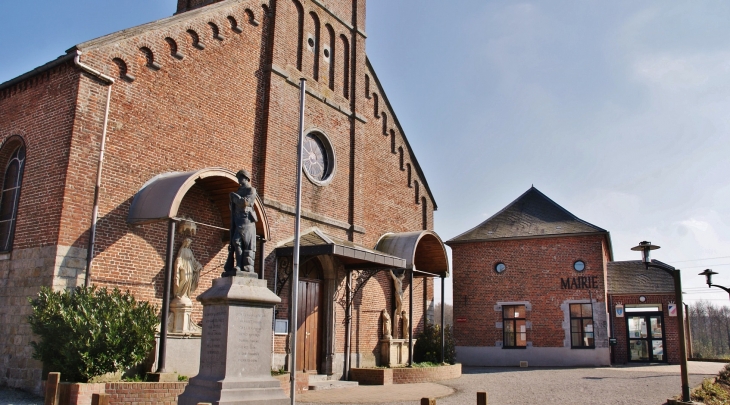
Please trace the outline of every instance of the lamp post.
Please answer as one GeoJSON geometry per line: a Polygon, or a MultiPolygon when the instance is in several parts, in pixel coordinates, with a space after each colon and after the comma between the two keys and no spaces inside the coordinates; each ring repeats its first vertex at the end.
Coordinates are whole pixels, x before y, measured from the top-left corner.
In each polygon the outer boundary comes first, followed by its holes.
{"type": "Polygon", "coordinates": [[[714,284],[713,285],[711,281],[712,275],[713,275],[719,274],[710,269],[706,269],[701,273],[698,274],[700,275],[704,275],[706,278],[706,282],[709,288],[710,287],[717,287],[722,289],[730,294],[730,288],[714,284]]]}
{"type": "Polygon", "coordinates": [[[687,357],[684,318],[684,307],[682,297],[681,277],[680,270],[660,262],[652,263],[650,256],[651,250],[655,250],[661,247],[654,245],[647,241],[641,241],[638,246],[631,248],[632,251],[642,251],[642,261],[647,269],[651,267],[660,269],[672,275],[675,289],[675,297],[677,301],[677,307],[679,326],[678,330],[680,347],[680,362],[682,390],[682,402],[691,402],[690,395],[690,389],[688,380],[687,357]]]}

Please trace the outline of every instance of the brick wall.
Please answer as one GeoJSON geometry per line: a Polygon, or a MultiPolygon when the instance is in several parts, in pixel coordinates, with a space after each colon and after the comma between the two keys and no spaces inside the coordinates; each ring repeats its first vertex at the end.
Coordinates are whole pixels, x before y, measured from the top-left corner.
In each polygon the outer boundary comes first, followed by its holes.
{"type": "MultiPolygon", "coordinates": [[[[294,219],[288,207],[294,206],[299,77],[308,77],[306,128],[319,130],[329,138],[336,153],[336,172],[331,183],[322,187],[303,179],[303,209],[318,215],[303,219],[302,228],[315,226],[334,236],[372,247],[384,233],[432,229],[434,206],[413,154],[365,54],[364,22],[366,2],[302,1],[263,2],[254,0],[226,0],[126,31],[80,44],[82,62],[116,79],[111,94],[92,283],[130,291],[161,308],[166,223],[129,226],[126,221],[133,195],[149,180],[160,173],[221,167],[234,172],[243,167],[252,171],[253,183],[265,201],[273,238],[265,247],[267,277],[273,286],[274,248],[293,233],[294,219]],[[319,21],[319,38],[334,43],[330,62],[308,50],[299,40],[300,9],[303,35],[316,34],[314,21],[319,21]],[[366,73],[370,79],[370,88],[381,96],[376,115],[372,96],[363,92],[366,73]],[[297,53],[302,54],[300,72],[297,53]]],[[[82,281],[108,87],[66,64],[0,92],[0,140],[19,135],[27,145],[27,162],[14,249],[54,247],[47,257],[54,264],[37,268],[41,278],[28,279],[26,269],[17,273],[12,264],[1,264],[3,311],[18,306],[41,285],[72,288],[82,281]],[[37,227],[37,217],[43,217],[48,227],[37,227]]],[[[374,361],[379,334],[379,310],[392,306],[392,282],[382,273],[371,279],[355,300],[352,351],[366,362],[374,361]]],[[[27,388],[38,383],[38,363],[30,367],[27,327],[17,313],[27,314],[27,307],[19,312],[1,312],[10,338],[0,337],[5,356],[0,361],[0,382],[27,388]],[[21,336],[16,348],[8,349],[21,336]]],[[[192,248],[204,268],[198,292],[203,292],[220,272],[226,252],[219,230],[199,226],[192,248]]],[[[178,215],[220,227],[220,213],[205,189],[194,186],[183,199],[178,215]]],[[[417,332],[424,322],[424,306],[430,305],[433,289],[432,280],[415,279],[413,321],[417,332]]],[[[330,327],[334,329],[334,353],[342,353],[344,346],[344,308],[336,302],[330,327]]],[[[278,317],[286,317],[288,286],[283,292],[278,317]]],[[[179,7],[193,8],[210,2],[180,0],[179,7]]],[[[283,338],[276,337],[275,352],[284,353],[283,338]]],[[[192,320],[200,321],[201,308],[196,301],[192,320]]],[[[342,289],[344,274],[334,279],[336,289],[342,289]]]]}
{"type": "MultiPolygon", "coordinates": [[[[559,237],[452,244],[452,252],[454,272],[454,335],[457,346],[495,346],[503,340],[503,330],[494,326],[502,321],[502,312],[494,309],[498,302],[529,302],[527,320],[532,324],[527,329],[527,341],[534,347],[563,347],[566,337],[564,326],[565,313],[561,307],[566,301],[595,299],[594,311],[606,312],[604,273],[605,237],[601,235],[589,236],[559,237]],[[583,289],[562,289],[561,279],[573,277],[594,277],[597,288],[583,289]],[[573,263],[577,260],[585,261],[586,269],[579,273],[573,269],[573,263]],[[506,270],[499,275],[493,268],[498,261],[506,264],[506,270]]],[[[604,317],[603,329],[607,330],[604,317]]]]}
{"type": "MultiPolygon", "coordinates": [[[[679,318],[668,316],[668,303],[676,301],[674,294],[657,295],[647,294],[639,294],[635,295],[613,295],[610,297],[614,306],[619,303],[626,305],[639,304],[661,304],[663,313],[665,340],[666,347],[664,348],[669,364],[678,364],[680,360],[679,333],[679,318]],[[642,303],[639,299],[640,296],[646,296],[646,301],[642,303]]],[[[625,313],[623,318],[616,318],[614,309],[612,307],[611,312],[612,323],[614,330],[613,335],[617,340],[617,344],[612,347],[612,362],[618,364],[624,364],[628,362],[628,333],[626,325],[628,313],[625,313]]]]}

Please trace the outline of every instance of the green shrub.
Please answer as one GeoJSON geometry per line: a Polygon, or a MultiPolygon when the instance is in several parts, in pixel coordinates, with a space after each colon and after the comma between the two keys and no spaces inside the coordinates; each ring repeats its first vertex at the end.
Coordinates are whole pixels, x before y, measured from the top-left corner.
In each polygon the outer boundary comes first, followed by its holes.
{"type": "MultiPolygon", "coordinates": [[[[414,349],[414,362],[428,362],[441,364],[441,330],[440,326],[427,323],[424,329],[418,337],[414,349]]],[[[450,364],[454,364],[455,360],[455,347],[453,338],[452,327],[448,324],[445,329],[445,347],[444,362],[450,364]]]]}
{"type": "Polygon", "coordinates": [[[74,290],[55,292],[44,286],[35,299],[29,299],[34,313],[28,318],[33,332],[40,337],[40,342],[31,342],[34,351],[33,358],[42,361],[48,370],[61,373],[61,377],[64,381],[87,382],[92,378],[113,372],[118,372],[142,362],[154,346],[155,328],[159,322],[154,307],[147,302],[139,302],[128,292],[122,293],[117,289],[113,290],[79,287],[74,290]]]}

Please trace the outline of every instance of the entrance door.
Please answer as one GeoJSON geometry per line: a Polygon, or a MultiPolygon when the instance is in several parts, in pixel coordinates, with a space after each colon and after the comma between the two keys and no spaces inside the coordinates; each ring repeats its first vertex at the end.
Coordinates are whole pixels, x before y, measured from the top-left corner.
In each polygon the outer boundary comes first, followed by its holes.
{"type": "Polygon", "coordinates": [[[310,279],[299,279],[298,302],[298,312],[297,317],[298,321],[297,338],[297,371],[317,373],[318,367],[321,363],[321,349],[320,338],[322,326],[321,317],[322,289],[320,280],[310,279]]]}
{"type": "Polygon", "coordinates": [[[663,317],[661,313],[643,314],[627,314],[628,346],[629,361],[636,362],[666,362],[663,317]]]}

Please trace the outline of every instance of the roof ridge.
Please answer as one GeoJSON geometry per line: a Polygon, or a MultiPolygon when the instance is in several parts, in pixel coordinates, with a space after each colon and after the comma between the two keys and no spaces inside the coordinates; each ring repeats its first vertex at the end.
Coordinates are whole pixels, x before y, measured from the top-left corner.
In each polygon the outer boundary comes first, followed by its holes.
{"type": "Polygon", "coordinates": [[[532,185],[531,187],[503,208],[479,224],[447,241],[452,243],[482,240],[495,240],[519,237],[538,237],[577,235],[591,233],[608,233],[608,231],[578,217],[556,202],[532,185]],[[550,224],[555,224],[555,229],[548,229],[550,224]],[[495,225],[493,230],[488,229],[490,224],[495,225]],[[558,233],[554,231],[564,229],[558,233]],[[498,234],[493,236],[486,235],[498,234]]]}
{"type": "Polygon", "coordinates": [[[499,211],[480,223],[474,227],[448,240],[447,242],[456,241],[460,237],[480,227],[489,221],[505,211],[513,205],[535,187],[533,186],[523,193],[510,203],[499,211]]]}

